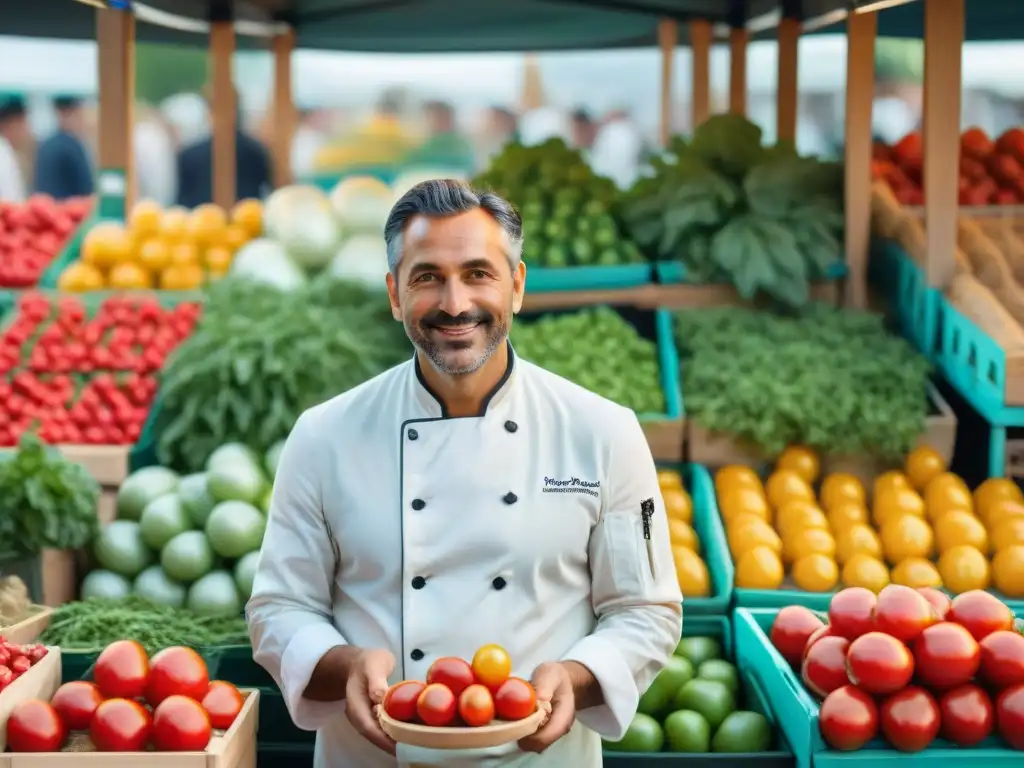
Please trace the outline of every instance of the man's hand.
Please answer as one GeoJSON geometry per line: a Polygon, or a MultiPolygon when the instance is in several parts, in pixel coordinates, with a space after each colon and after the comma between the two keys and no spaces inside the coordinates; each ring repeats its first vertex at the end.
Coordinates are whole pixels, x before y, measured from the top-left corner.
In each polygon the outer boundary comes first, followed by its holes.
{"type": "Polygon", "coordinates": [[[394,669],[395,659],[388,650],[362,650],[353,661],[348,673],[346,691],[347,717],[358,732],[369,741],[382,750],[391,754],[396,754],[396,743],[382,730],[377,717],[377,709],[382,703],[388,688],[388,677],[394,669]]]}
{"type": "Polygon", "coordinates": [[[565,665],[556,662],[544,663],[537,668],[531,680],[540,706],[549,705],[551,709],[548,719],[535,733],[519,741],[520,748],[524,751],[541,753],[570,730],[575,721],[576,703],[572,677],[565,665]]]}

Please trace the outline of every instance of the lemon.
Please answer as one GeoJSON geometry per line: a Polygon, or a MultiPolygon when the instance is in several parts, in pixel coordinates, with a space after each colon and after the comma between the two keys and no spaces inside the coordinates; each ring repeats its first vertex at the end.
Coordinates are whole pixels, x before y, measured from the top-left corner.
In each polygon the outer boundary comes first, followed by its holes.
{"type": "Polygon", "coordinates": [[[998,552],[992,561],[992,574],[994,585],[1004,596],[1018,599],[1024,597],[1024,545],[1013,545],[1005,548],[998,552]]]}
{"type": "Polygon", "coordinates": [[[734,560],[738,560],[743,553],[758,547],[766,547],[780,556],[782,552],[782,543],[778,535],[772,528],[762,521],[739,527],[735,527],[730,530],[728,536],[729,547],[734,560]]]}
{"type": "Polygon", "coordinates": [[[875,479],[872,492],[872,499],[875,500],[880,496],[892,490],[899,488],[911,489],[912,490],[909,479],[903,472],[896,470],[885,471],[875,479]]]}
{"type": "Polygon", "coordinates": [[[737,486],[721,494],[719,498],[719,507],[722,518],[727,522],[737,515],[747,513],[755,514],[766,522],[770,522],[771,516],[767,500],[759,489],[746,486],[737,486]]]}
{"type": "Polygon", "coordinates": [[[716,491],[721,496],[725,491],[740,487],[748,487],[758,490],[763,490],[761,479],[752,468],[740,465],[726,465],[717,471],[714,479],[716,491]]]}
{"type": "Polygon", "coordinates": [[[881,527],[880,537],[885,558],[891,565],[896,565],[908,558],[930,558],[934,550],[934,535],[932,529],[925,520],[910,514],[906,514],[888,522],[881,527]]]}
{"type": "Polygon", "coordinates": [[[794,582],[801,589],[812,592],[827,592],[834,589],[838,581],[839,574],[836,562],[825,554],[813,553],[800,558],[794,563],[791,574],[794,582]]]}
{"type": "Polygon", "coordinates": [[[829,531],[829,524],[823,512],[812,502],[804,500],[793,500],[784,505],[778,512],[776,519],[776,528],[783,538],[797,531],[809,528],[818,528],[829,531]]]}
{"type": "Polygon", "coordinates": [[[1015,518],[1024,517],[1024,503],[1004,499],[996,501],[989,506],[985,520],[985,522],[991,530],[996,528],[1008,519],[1015,518]]]}
{"type": "Polygon", "coordinates": [[[983,590],[989,586],[991,577],[989,563],[981,551],[971,546],[965,545],[960,545],[947,550],[940,557],[938,563],[938,569],[944,585],[953,595],[972,590],[983,590]]]}
{"type": "Polygon", "coordinates": [[[868,523],[868,513],[866,509],[862,504],[854,502],[846,502],[832,507],[828,513],[827,520],[832,530],[837,533],[840,531],[853,525],[868,523]]]}
{"type": "Polygon", "coordinates": [[[1011,517],[1004,520],[997,526],[992,529],[991,538],[991,544],[994,551],[999,552],[1006,548],[1017,545],[1024,545],[1024,518],[1020,517],[1011,517]]]}
{"type": "Polygon", "coordinates": [[[908,487],[894,487],[882,492],[874,499],[873,508],[873,517],[877,526],[884,526],[888,521],[904,515],[911,515],[923,518],[925,514],[925,502],[918,493],[908,487]]]}
{"type": "Polygon", "coordinates": [[[778,458],[776,462],[776,469],[788,470],[794,472],[809,484],[813,484],[817,479],[820,469],[820,460],[816,453],[808,447],[794,445],[786,448],[778,458]]]}
{"type": "Polygon", "coordinates": [[[768,547],[758,546],[744,553],[736,562],[735,581],[736,587],[750,589],[778,589],[782,583],[784,576],[783,565],[777,553],[768,547]]]}
{"type": "Polygon", "coordinates": [[[677,518],[670,518],[668,521],[670,541],[674,547],[683,547],[698,552],[700,551],[700,544],[698,536],[692,527],[684,521],[677,518]]]}
{"type": "Polygon", "coordinates": [[[659,486],[664,490],[666,488],[683,488],[682,479],[680,473],[673,470],[660,469],[657,474],[659,486]]]}
{"type": "Polygon", "coordinates": [[[969,490],[961,478],[949,471],[938,475],[929,482],[924,492],[925,503],[929,519],[937,519],[948,511],[955,509],[973,511],[973,501],[969,490]]]}
{"type": "Polygon", "coordinates": [[[942,579],[937,569],[931,561],[921,558],[907,558],[894,567],[891,573],[891,582],[913,588],[929,587],[938,588],[942,587],[942,579]]]}
{"type": "Polygon", "coordinates": [[[821,504],[827,511],[831,511],[838,506],[849,503],[864,505],[866,501],[865,490],[862,483],[856,476],[846,473],[833,473],[825,476],[822,482],[820,494],[821,504]]]}
{"type": "Polygon", "coordinates": [[[768,499],[774,509],[780,509],[786,502],[798,499],[814,502],[815,498],[810,484],[794,471],[785,469],[777,469],[769,477],[765,485],[768,499]]]}
{"type": "Polygon", "coordinates": [[[937,520],[934,525],[935,540],[938,551],[942,553],[954,547],[966,545],[976,548],[984,554],[989,551],[988,535],[984,526],[975,516],[965,511],[954,510],[949,512],[937,520]]]}
{"type": "Polygon", "coordinates": [[[692,524],[693,509],[692,501],[686,490],[681,487],[677,488],[662,488],[661,491],[667,517],[679,519],[692,524]]]}
{"type": "Polygon", "coordinates": [[[710,593],[710,583],[708,571],[705,562],[691,549],[677,546],[672,549],[679,587],[684,597],[707,597],[710,593]]]}
{"type": "Polygon", "coordinates": [[[842,580],[846,587],[862,587],[877,593],[890,583],[889,571],[882,561],[868,554],[856,553],[843,565],[842,580]]]}
{"type": "Polygon", "coordinates": [[[876,558],[882,557],[882,545],[875,531],[865,524],[853,524],[836,534],[836,547],[835,551],[837,562],[844,564],[857,555],[863,554],[876,558]]]}
{"type": "Polygon", "coordinates": [[[1001,500],[1006,500],[1024,503],[1024,494],[1014,481],[1008,478],[991,478],[984,481],[975,491],[973,495],[973,500],[976,511],[983,520],[987,518],[987,511],[994,502],[1001,500]]]}
{"type": "Polygon", "coordinates": [[[918,446],[908,455],[905,466],[905,471],[911,485],[919,491],[925,489],[929,482],[947,470],[946,460],[933,448],[929,446],[918,446]]]}
{"type": "Polygon", "coordinates": [[[786,560],[794,562],[812,554],[821,554],[831,558],[836,554],[836,543],[829,531],[818,528],[809,528],[795,532],[784,540],[783,556],[786,560]]]}

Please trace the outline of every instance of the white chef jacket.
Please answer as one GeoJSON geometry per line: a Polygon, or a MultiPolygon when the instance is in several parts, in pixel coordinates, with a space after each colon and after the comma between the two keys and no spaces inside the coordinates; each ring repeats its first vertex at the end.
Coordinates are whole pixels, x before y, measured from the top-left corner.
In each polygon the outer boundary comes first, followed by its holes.
{"type": "Polygon", "coordinates": [[[634,413],[511,354],[508,370],[477,417],[450,418],[426,384],[415,359],[302,414],[289,438],[279,463],[266,532],[247,613],[255,660],[273,674],[297,727],[318,731],[315,768],[414,768],[421,765],[520,768],[594,768],[602,764],[600,736],[620,739],[635,713],[638,700],[674,650],[681,633],[681,597],[671,555],[666,516],[649,447],[634,413]],[[405,679],[423,680],[434,658],[451,655],[469,659],[480,645],[497,642],[510,652],[514,674],[528,679],[544,661],[575,660],[590,668],[601,686],[605,704],[580,712],[572,730],[540,756],[520,751],[516,744],[468,753],[399,747],[397,761],[362,738],[344,717],[344,702],[318,703],[302,697],[317,662],[330,648],[343,644],[391,650],[397,661],[390,683],[405,679]],[[641,504],[652,499],[654,512],[645,527],[641,504]]]}
{"type": "Polygon", "coordinates": [[[13,202],[23,202],[26,195],[25,184],[17,155],[8,140],[0,135],[0,201],[13,202]]]}

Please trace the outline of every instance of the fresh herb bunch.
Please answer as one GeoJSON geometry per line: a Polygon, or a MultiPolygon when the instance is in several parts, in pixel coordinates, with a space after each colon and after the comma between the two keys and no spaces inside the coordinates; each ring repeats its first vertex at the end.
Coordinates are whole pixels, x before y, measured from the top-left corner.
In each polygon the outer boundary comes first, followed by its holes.
{"type": "Polygon", "coordinates": [[[21,555],[34,555],[45,549],[77,549],[87,545],[98,531],[97,510],[101,487],[84,467],[67,459],[55,449],[46,445],[34,434],[26,432],[15,451],[5,454],[0,464],[0,552],[21,555]]]}
{"type": "Polygon", "coordinates": [[[162,464],[189,472],[201,470],[212,451],[225,442],[241,442],[262,453],[287,435],[302,411],[356,386],[409,357],[412,351],[401,325],[393,320],[386,297],[356,285],[324,277],[297,291],[285,292],[246,280],[222,280],[208,290],[203,316],[191,337],[174,351],[162,371],[157,451],[162,464]]]}
{"type": "Polygon", "coordinates": [[[826,453],[868,455],[887,460],[902,458],[925,428],[929,411],[928,382],[931,365],[903,340],[886,333],[881,316],[812,304],[799,317],[785,317],[745,308],[692,309],[677,314],[677,337],[684,356],[683,377],[688,415],[707,429],[727,433],[755,444],[769,455],[776,455],[789,444],[806,444],[826,453]]]}

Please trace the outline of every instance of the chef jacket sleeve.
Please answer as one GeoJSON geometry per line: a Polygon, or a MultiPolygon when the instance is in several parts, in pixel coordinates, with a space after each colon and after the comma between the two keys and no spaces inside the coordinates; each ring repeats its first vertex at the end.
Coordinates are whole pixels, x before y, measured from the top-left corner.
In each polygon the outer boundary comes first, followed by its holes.
{"type": "Polygon", "coordinates": [[[305,730],[318,730],[343,709],[343,702],[315,702],[303,696],[317,663],[332,648],[347,643],[333,623],[332,584],[336,566],[336,552],[323,510],[319,469],[324,459],[313,418],[308,411],[297,422],[283,449],[277,470],[264,540],[246,612],[255,660],[269,672],[282,690],[288,709],[296,725],[305,730]]]}
{"type": "Polygon", "coordinates": [[[597,621],[594,631],[575,645],[563,659],[581,663],[593,673],[603,692],[604,704],[578,712],[578,720],[608,740],[621,740],[637,710],[639,699],[667,662],[680,640],[682,624],[682,599],[671,552],[666,514],[651,452],[635,414],[625,410],[612,429],[608,469],[601,517],[591,534],[589,553],[592,577],[592,599],[597,621]],[[645,503],[654,508],[645,527],[643,510],[645,503]]]}

